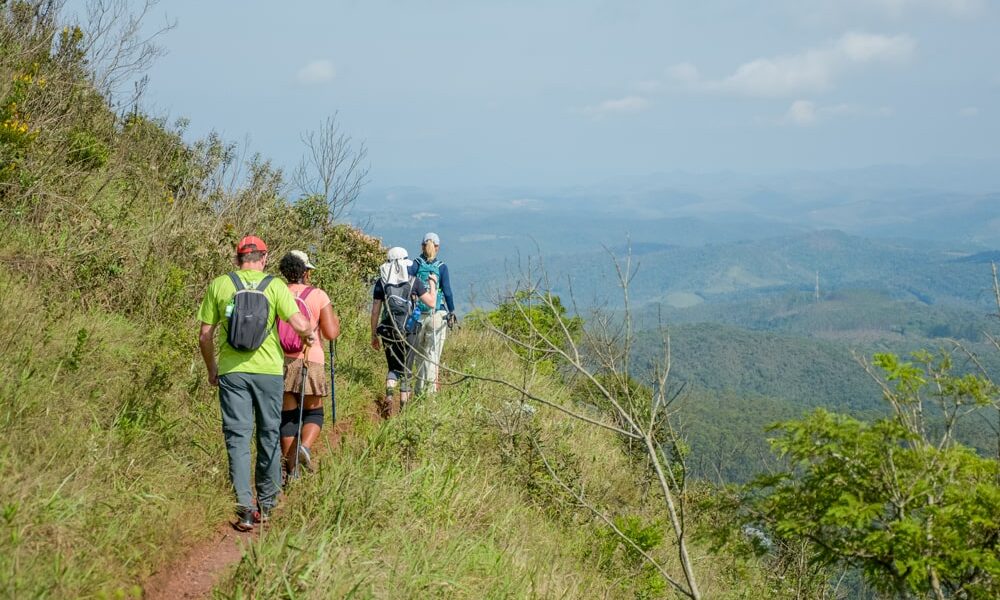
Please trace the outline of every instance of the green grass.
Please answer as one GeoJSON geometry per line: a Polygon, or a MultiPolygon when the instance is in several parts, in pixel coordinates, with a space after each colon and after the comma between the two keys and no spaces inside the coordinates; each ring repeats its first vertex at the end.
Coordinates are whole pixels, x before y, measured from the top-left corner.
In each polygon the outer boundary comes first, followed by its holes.
{"type": "Polygon", "coordinates": [[[120,317],[99,311],[79,311],[71,304],[44,304],[21,280],[0,269],[0,336],[6,351],[0,366],[0,535],[0,595],[7,597],[97,597],[134,592],[133,585],[198,539],[206,537],[228,508],[228,493],[224,487],[225,457],[218,439],[217,405],[199,384],[200,370],[191,370],[190,355],[172,352],[161,344],[162,330],[140,328],[120,317]]]}
{"type": "MultiPolygon", "coordinates": [[[[433,397],[416,401],[399,417],[373,425],[361,416],[376,392],[340,394],[345,418],[356,422],[356,431],[340,449],[323,456],[319,470],[290,489],[275,519],[228,578],[216,588],[216,598],[426,598],[510,598],[672,597],[649,568],[634,562],[598,519],[557,486],[529,442],[534,439],[562,479],[587,490],[588,499],[610,515],[626,515],[666,532],[666,524],[657,490],[625,455],[614,435],[541,406],[529,417],[511,392],[478,381],[466,381],[433,397]]],[[[453,367],[485,375],[513,378],[519,374],[516,359],[481,333],[462,332],[447,342],[447,360],[453,367]]],[[[710,557],[703,548],[696,551],[707,597],[745,597],[730,576],[726,558],[710,557]]],[[[536,392],[566,403],[567,392],[554,377],[537,377],[531,384],[536,392]]],[[[381,359],[354,345],[354,361],[367,354],[369,368],[360,379],[380,383],[381,359]]],[[[678,574],[672,545],[668,540],[651,551],[678,574]]],[[[338,380],[338,390],[358,385],[359,369],[338,380]]]]}

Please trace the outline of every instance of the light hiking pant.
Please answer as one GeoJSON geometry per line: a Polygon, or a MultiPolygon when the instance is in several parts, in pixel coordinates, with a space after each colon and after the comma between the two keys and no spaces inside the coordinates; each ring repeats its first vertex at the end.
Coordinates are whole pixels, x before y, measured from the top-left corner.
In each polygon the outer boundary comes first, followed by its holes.
{"type": "Polygon", "coordinates": [[[255,477],[257,496],[260,507],[271,507],[275,504],[280,487],[281,477],[280,428],[283,389],[283,376],[241,373],[230,373],[219,377],[219,392],[223,429],[228,456],[230,478],[236,494],[237,504],[243,507],[253,507],[253,497],[250,478],[250,465],[251,461],[250,442],[256,424],[256,462],[255,477]]]}
{"type": "Polygon", "coordinates": [[[416,381],[416,392],[436,393],[437,389],[436,383],[438,378],[440,361],[447,333],[447,311],[439,310],[421,316],[421,326],[418,336],[417,350],[414,360],[414,373],[416,381]]]}

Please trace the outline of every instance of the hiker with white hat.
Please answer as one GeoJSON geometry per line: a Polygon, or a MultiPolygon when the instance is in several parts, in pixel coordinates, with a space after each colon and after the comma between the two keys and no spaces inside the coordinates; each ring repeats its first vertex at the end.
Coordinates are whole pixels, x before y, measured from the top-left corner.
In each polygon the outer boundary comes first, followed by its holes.
{"type": "Polygon", "coordinates": [[[436,277],[430,277],[430,287],[410,272],[412,263],[405,248],[393,247],[388,250],[387,259],[379,269],[379,276],[373,288],[373,302],[371,311],[372,347],[376,349],[384,348],[388,368],[385,395],[379,402],[379,413],[384,418],[388,418],[403,408],[410,396],[413,354],[412,350],[420,323],[415,317],[414,312],[417,299],[431,305],[435,300],[436,277]],[[399,393],[397,405],[396,392],[398,387],[399,393]]]}

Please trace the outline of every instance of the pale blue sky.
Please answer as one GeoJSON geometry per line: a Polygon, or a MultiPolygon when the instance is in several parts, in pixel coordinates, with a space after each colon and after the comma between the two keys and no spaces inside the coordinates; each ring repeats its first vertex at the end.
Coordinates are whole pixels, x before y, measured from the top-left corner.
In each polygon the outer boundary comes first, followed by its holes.
{"type": "Polygon", "coordinates": [[[287,166],[300,156],[299,134],[338,109],[344,129],[369,144],[373,185],[573,185],[607,178],[675,170],[756,172],[797,168],[822,169],[893,163],[917,164],[944,158],[998,158],[1000,125],[1000,6],[988,0],[820,0],[586,1],[409,2],[373,0],[341,2],[219,2],[172,0],[157,7],[154,19],[174,18],[179,26],[160,41],[168,52],[151,70],[146,104],[155,112],[190,118],[194,136],[215,129],[234,141],[249,137],[253,148],[287,166]]]}

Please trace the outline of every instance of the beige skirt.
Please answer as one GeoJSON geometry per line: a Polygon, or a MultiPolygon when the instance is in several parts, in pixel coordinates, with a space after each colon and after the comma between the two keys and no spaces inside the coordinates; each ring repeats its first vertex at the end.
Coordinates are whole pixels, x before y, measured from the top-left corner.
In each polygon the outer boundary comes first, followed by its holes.
{"type": "MultiPolygon", "coordinates": [[[[305,395],[324,396],[329,393],[325,364],[308,361],[308,366],[305,395]]],[[[300,394],[300,387],[302,379],[301,371],[303,359],[292,359],[285,357],[284,391],[288,393],[300,394]]]]}

